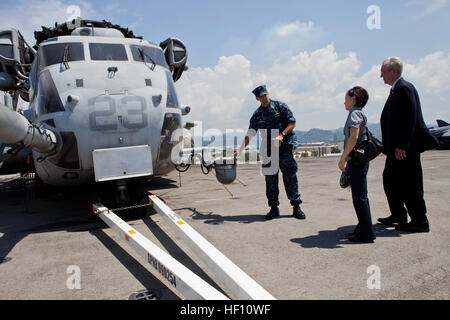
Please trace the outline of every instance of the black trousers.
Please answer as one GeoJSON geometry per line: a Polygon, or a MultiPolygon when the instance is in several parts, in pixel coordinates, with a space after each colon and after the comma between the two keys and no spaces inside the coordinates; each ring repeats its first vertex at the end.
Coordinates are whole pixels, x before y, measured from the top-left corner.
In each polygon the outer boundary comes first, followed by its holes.
{"type": "Polygon", "coordinates": [[[355,209],[358,220],[358,224],[354,231],[355,236],[364,240],[373,240],[376,238],[373,231],[370,207],[368,196],[367,181],[367,175],[369,168],[369,163],[358,166],[354,165],[350,161],[346,169],[350,175],[350,185],[351,187],[353,204],[355,209]]]}
{"type": "Polygon", "coordinates": [[[301,196],[299,192],[298,180],[297,176],[298,166],[293,156],[292,150],[292,146],[281,146],[279,156],[279,169],[277,173],[273,175],[265,175],[266,185],[266,194],[269,206],[280,206],[279,197],[279,171],[281,170],[286,193],[289,200],[292,206],[299,205],[302,203],[301,196]]]}
{"type": "Polygon", "coordinates": [[[397,160],[394,155],[388,155],[386,160],[385,167],[383,174],[383,185],[391,213],[395,217],[401,220],[406,220],[408,213],[412,222],[420,224],[428,222],[426,215],[426,206],[424,198],[422,167],[420,157],[420,153],[407,153],[406,159],[402,160],[397,160]]]}

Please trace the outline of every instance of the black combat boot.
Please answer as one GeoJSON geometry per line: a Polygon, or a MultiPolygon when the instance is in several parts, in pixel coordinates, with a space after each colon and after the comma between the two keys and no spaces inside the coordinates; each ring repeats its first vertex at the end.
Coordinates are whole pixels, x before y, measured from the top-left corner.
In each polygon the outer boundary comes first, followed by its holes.
{"type": "Polygon", "coordinates": [[[279,209],[277,206],[272,206],[270,212],[265,216],[265,220],[271,220],[275,218],[276,217],[280,216],[279,209]]]}
{"type": "Polygon", "coordinates": [[[302,211],[299,205],[297,205],[293,207],[293,216],[298,219],[306,219],[305,213],[302,211]]]}

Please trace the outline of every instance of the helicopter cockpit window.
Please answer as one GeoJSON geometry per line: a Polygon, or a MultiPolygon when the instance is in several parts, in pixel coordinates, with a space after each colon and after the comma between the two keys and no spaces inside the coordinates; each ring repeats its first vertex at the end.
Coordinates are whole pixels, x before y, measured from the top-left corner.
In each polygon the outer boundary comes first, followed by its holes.
{"type": "Polygon", "coordinates": [[[89,46],[90,50],[91,60],[98,61],[127,61],[128,59],[124,45],[120,44],[93,43],[90,43],[89,46]]]}
{"type": "Polygon", "coordinates": [[[51,74],[49,70],[45,70],[39,74],[38,85],[38,102],[36,112],[38,116],[58,112],[64,112],[65,110],[57,89],[51,74]]]}
{"type": "Polygon", "coordinates": [[[146,46],[134,45],[130,46],[134,61],[150,63],[154,62],[158,65],[168,68],[164,55],[162,50],[154,47],[146,46]]]}
{"type": "MultiPolygon", "coordinates": [[[[14,58],[13,47],[13,46],[8,44],[4,44],[0,43],[0,55],[2,55],[7,58],[12,59],[14,58]]],[[[0,36],[0,39],[5,38],[0,36]]]]}
{"type": "Polygon", "coordinates": [[[81,61],[85,60],[84,52],[82,43],[60,43],[56,44],[53,44],[40,47],[40,51],[39,55],[40,59],[40,69],[51,65],[59,64],[65,62],[77,61],[81,61]]]}

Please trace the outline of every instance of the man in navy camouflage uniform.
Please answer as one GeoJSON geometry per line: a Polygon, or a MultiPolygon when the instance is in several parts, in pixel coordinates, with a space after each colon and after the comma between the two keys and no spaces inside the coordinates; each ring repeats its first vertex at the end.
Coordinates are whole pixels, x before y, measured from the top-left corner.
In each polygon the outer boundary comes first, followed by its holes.
{"type": "Polygon", "coordinates": [[[297,168],[297,163],[293,156],[293,149],[295,138],[294,132],[292,132],[296,125],[296,121],[292,112],[286,104],[282,102],[270,99],[266,86],[259,86],[253,92],[261,105],[254,113],[250,120],[249,130],[242,145],[239,150],[240,153],[249,143],[251,138],[255,135],[258,130],[262,130],[262,146],[267,145],[267,155],[271,161],[268,166],[274,165],[274,159],[279,159],[275,165],[280,166],[275,168],[275,173],[264,173],[265,162],[263,159],[263,172],[266,182],[266,195],[268,199],[268,204],[271,208],[270,212],[266,215],[265,219],[270,220],[280,215],[278,207],[279,205],[279,189],[278,185],[279,179],[279,169],[281,170],[287,195],[293,208],[293,216],[299,219],[305,219],[305,215],[299,206],[302,202],[298,189],[297,168]],[[278,152],[279,157],[271,156],[271,150],[278,152]],[[272,131],[277,134],[272,144],[272,131]]]}

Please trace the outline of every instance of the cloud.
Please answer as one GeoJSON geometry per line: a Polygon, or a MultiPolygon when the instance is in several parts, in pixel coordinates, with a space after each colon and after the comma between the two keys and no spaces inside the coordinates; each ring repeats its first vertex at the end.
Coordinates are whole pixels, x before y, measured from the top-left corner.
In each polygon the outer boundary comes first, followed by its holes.
{"type": "Polygon", "coordinates": [[[434,124],[436,119],[450,119],[449,100],[450,102],[450,52],[437,51],[423,57],[416,63],[405,63],[404,70],[405,77],[413,83],[419,91],[424,117],[426,123],[434,124]]]}
{"type": "Polygon", "coordinates": [[[62,23],[66,22],[75,13],[68,8],[71,6],[78,6],[82,17],[92,15],[93,11],[91,5],[84,1],[74,1],[66,2],[58,0],[45,0],[31,1],[19,0],[16,6],[12,7],[3,8],[0,11],[0,20],[4,27],[18,29],[24,37],[27,42],[31,45],[35,45],[34,31],[41,30],[41,26],[51,27],[55,25],[55,22],[62,23]]]}
{"type": "MultiPolygon", "coordinates": [[[[389,92],[389,86],[385,85],[380,77],[380,65],[373,65],[366,72],[360,70],[361,63],[354,51],[342,54],[335,51],[334,45],[330,44],[322,48],[310,52],[304,51],[290,57],[275,61],[270,65],[255,72],[249,59],[241,55],[220,58],[217,64],[212,68],[195,68],[187,72],[177,84],[178,91],[181,101],[194,107],[190,121],[195,120],[202,121],[209,127],[214,127],[224,131],[226,129],[246,128],[251,113],[259,106],[250,91],[255,87],[266,82],[272,98],[286,102],[293,111],[297,119],[297,129],[304,130],[315,128],[335,129],[341,126],[346,116],[343,104],[346,91],[356,85],[362,86],[368,90],[370,98],[365,110],[371,122],[377,123],[389,92]]],[[[434,123],[437,117],[449,118],[446,106],[450,98],[450,53],[438,51],[427,55],[416,62],[405,62],[404,77],[415,85],[421,98],[424,116],[427,123],[434,123]]]]}
{"type": "MultiPolygon", "coordinates": [[[[380,79],[380,65],[374,65],[361,71],[361,62],[355,52],[337,52],[333,44],[319,44],[323,30],[312,21],[304,22],[298,20],[268,26],[255,41],[237,39],[241,44],[254,49],[249,55],[237,54],[220,57],[215,65],[211,67],[189,69],[176,84],[181,103],[192,106],[192,113],[185,119],[189,121],[200,120],[210,127],[224,128],[247,128],[249,118],[258,105],[250,91],[259,84],[267,84],[273,98],[285,101],[293,110],[298,122],[298,129],[304,130],[312,128],[339,128],[345,119],[343,104],[345,92],[351,87],[358,85],[365,87],[369,91],[370,99],[366,111],[371,121],[376,121],[383,107],[390,88],[380,79]]],[[[118,6],[114,3],[95,11],[90,3],[82,0],[43,0],[31,1],[19,0],[16,6],[0,9],[0,20],[3,26],[18,28],[30,44],[34,44],[33,32],[43,26],[53,26],[56,21],[63,23],[72,15],[67,10],[70,5],[80,6],[82,18],[95,19],[113,15],[118,6]]],[[[422,100],[424,116],[428,124],[434,122],[436,118],[450,119],[448,104],[450,97],[450,52],[436,51],[413,62],[405,61],[405,77],[416,85],[422,100]]],[[[449,1],[435,0],[428,5],[424,12],[430,14],[447,5],[449,1]]],[[[421,0],[422,5],[428,4],[421,0]]]]}
{"type": "Polygon", "coordinates": [[[434,0],[430,2],[432,3],[428,3],[423,12],[422,16],[427,16],[434,13],[447,6],[448,4],[448,0],[434,0]]]}
{"type": "Polygon", "coordinates": [[[335,51],[334,46],[331,44],[323,48],[314,51],[310,53],[305,51],[276,63],[266,71],[266,77],[270,78],[269,83],[271,83],[274,90],[283,92],[288,95],[288,100],[295,100],[298,96],[308,92],[314,93],[318,96],[334,91],[344,83],[350,82],[353,78],[353,76],[359,69],[360,64],[355,53],[351,52],[347,54],[339,56],[335,51]]]}
{"type": "Polygon", "coordinates": [[[289,57],[301,51],[311,49],[319,43],[323,32],[321,28],[315,25],[313,21],[303,22],[298,20],[296,21],[283,24],[278,24],[270,26],[261,32],[261,35],[257,38],[255,46],[257,48],[258,56],[253,57],[259,61],[257,62],[264,63],[272,62],[275,60],[281,60],[287,57],[289,57]]]}
{"type": "Polygon", "coordinates": [[[31,45],[35,45],[34,31],[38,30],[42,30],[41,26],[50,27],[54,27],[55,22],[61,24],[71,19],[75,18],[78,14],[84,19],[101,21],[107,17],[110,17],[106,19],[112,21],[116,24],[114,21],[121,21],[120,17],[124,17],[130,16],[133,22],[129,27],[132,29],[142,20],[137,18],[135,13],[130,13],[128,7],[124,7],[120,2],[110,2],[97,8],[93,6],[90,2],[83,0],[38,0],[34,1],[24,0],[18,0],[15,6],[6,7],[2,7],[0,11],[0,20],[3,28],[14,28],[19,30],[27,42],[31,45]]]}
{"type": "MultiPolygon", "coordinates": [[[[251,90],[253,85],[250,68],[251,64],[249,60],[240,54],[228,57],[220,57],[217,65],[212,68],[192,68],[187,72],[183,76],[176,84],[181,104],[192,106],[192,111],[187,119],[205,121],[210,127],[225,128],[236,128],[236,115],[240,113],[251,90]]],[[[245,122],[249,122],[247,118],[245,122]]]]}
{"type": "Polygon", "coordinates": [[[428,55],[420,59],[418,63],[414,64],[404,64],[405,74],[408,74],[411,80],[419,84],[423,90],[424,93],[429,94],[439,94],[446,90],[448,91],[450,87],[450,53],[446,53],[442,51],[438,51],[428,55]]]}
{"type": "Polygon", "coordinates": [[[225,128],[246,128],[250,115],[258,105],[250,91],[255,87],[266,82],[273,98],[282,100],[287,103],[296,114],[315,116],[324,112],[340,110],[344,95],[359,68],[360,63],[353,52],[342,55],[337,54],[332,44],[312,52],[302,52],[294,56],[278,61],[259,72],[252,71],[250,61],[245,57],[241,55],[220,58],[216,66],[212,68],[194,68],[189,70],[177,84],[178,92],[182,103],[192,106],[191,119],[201,120],[210,126],[225,130],[225,128]]]}
{"type": "Polygon", "coordinates": [[[371,123],[378,123],[380,118],[380,114],[376,113],[372,113],[374,114],[370,114],[368,118],[368,122],[371,123]]]}
{"type": "Polygon", "coordinates": [[[300,33],[305,33],[307,34],[313,31],[314,24],[311,20],[307,23],[303,23],[299,21],[295,21],[295,22],[287,24],[276,26],[273,29],[273,30],[277,36],[284,37],[300,33]]]}
{"type": "Polygon", "coordinates": [[[429,0],[425,1],[421,0],[413,0],[415,1],[410,1],[406,3],[406,6],[421,6],[420,14],[416,16],[416,19],[422,19],[435,13],[444,8],[448,5],[449,1],[450,0],[433,0],[429,1],[429,0]]]}

